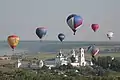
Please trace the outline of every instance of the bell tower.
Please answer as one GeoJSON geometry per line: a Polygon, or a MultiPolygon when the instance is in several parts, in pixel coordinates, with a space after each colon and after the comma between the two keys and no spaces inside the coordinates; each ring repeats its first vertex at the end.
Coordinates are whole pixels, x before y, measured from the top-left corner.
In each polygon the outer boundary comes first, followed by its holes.
{"type": "Polygon", "coordinates": [[[80,54],[80,64],[81,66],[85,66],[86,64],[84,53],[84,49],[83,48],[79,48],[80,54]]]}

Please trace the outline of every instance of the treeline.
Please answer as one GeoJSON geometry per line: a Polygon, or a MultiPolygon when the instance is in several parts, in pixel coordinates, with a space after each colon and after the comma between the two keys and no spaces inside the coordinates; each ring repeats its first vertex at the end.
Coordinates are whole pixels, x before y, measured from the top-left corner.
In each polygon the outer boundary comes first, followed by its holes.
{"type": "Polygon", "coordinates": [[[54,72],[50,70],[39,70],[36,72],[37,71],[27,70],[22,69],[24,70],[17,70],[10,72],[0,72],[0,80],[120,80],[120,77],[114,76],[87,76],[79,75],[79,73],[73,72],[72,71],[70,72],[62,73],[58,74],[58,73],[54,71],[54,72]]]}
{"type": "Polygon", "coordinates": [[[115,58],[110,56],[105,56],[107,57],[98,57],[95,61],[95,65],[98,66],[102,67],[104,69],[109,69],[115,71],[120,72],[120,58],[118,57],[115,58]]]}
{"type": "Polygon", "coordinates": [[[109,49],[105,49],[99,52],[104,53],[112,53],[116,52],[114,53],[120,52],[120,47],[116,47],[109,49]]]}

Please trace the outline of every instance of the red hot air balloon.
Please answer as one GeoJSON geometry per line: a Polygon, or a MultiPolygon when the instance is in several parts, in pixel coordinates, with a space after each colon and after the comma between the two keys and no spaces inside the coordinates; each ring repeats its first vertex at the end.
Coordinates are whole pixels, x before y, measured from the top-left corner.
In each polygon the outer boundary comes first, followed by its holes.
{"type": "Polygon", "coordinates": [[[98,29],[99,27],[99,25],[98,24],[92,24],[91,27],[95,33],[98,29]]]}
{"type": "Polygon", "coordinates": [[[99,52],[99,48],[96,48],[94,47],[91,52],[92,57],[93,56],[96,56],[99,52]]]}

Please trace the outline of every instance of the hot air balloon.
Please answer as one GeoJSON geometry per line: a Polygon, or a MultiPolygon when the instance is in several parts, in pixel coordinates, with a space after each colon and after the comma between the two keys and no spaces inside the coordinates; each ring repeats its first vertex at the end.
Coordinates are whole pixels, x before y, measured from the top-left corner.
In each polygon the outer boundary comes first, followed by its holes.
{"type": "Polygon", "coordinates": [[[65,35],[63,33],[59,33],[61,34],[58,34],[58,38],[61,42],[65,39],[65,35]]]}
{"type": "Polygon", "coordinates": [[[110,31],[110,32],[107,33],[107,37],[108,37],[110,41],[111,39],[112,38],[114,33],[110,31]]]}
{"type": "Polygon", "coordinates": [[[36,35],[41,39],[46,35],[47,31],[48,30],[44,27],[40,27],[36,29],[36,35]]]}
{"type": "Polygon", "coordinates": [[[75,14],[72,14],[68,16],[66,21],[68,25],[72,30],[74,32],[74,36],[76,32],[79,27],[81,27],[81,26],[83,22],[83,21],[82,17],[75,14]]]}
{"type": "Polygon", "coordinates": [[[99,25],[97,24],[92,24],[91,27],[95,33],[99,28],[99,25]]]}
{"type": "Polygon", "coordinates": [[[20,39],[18,36],[14,35],[10,35],[9,37],[8,35],[8,43],[13,50],[14,52],[14,50],[18,44],[20,39]]]}
{"type": "Polygon", "coordinates": [[[91,53],[92,57],[96,56],[99,52],[99,48],[93,47],[93,50],[92,48],[91,53]]]}
{"type": "Polygon", "coordinates": [[[87,50],[87,51],[91,51],[95,46],[96,45],[92,45],[88,47],[87,50]]]}

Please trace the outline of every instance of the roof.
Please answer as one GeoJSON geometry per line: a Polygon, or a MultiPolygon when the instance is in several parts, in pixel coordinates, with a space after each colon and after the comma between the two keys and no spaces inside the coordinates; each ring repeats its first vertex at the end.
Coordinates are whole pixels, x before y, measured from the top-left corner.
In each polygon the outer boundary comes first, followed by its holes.
{"type": "Polygon", "coordinates": [[[20,67],[23,68],[28,68],[29,65],[28,62],[21,62],[21,63],[20,67]]]}
{"type": "Polygon", "coordinates": [[[34,69],[38,69],[39,67],[39,65],[30,65],[30,68],[34,69]]]}
{"type": "Polygon", "coordinates": [[[51,61],[44,61],[44,64],[47,65],[55,65],[55,60],[51,61]]]}

